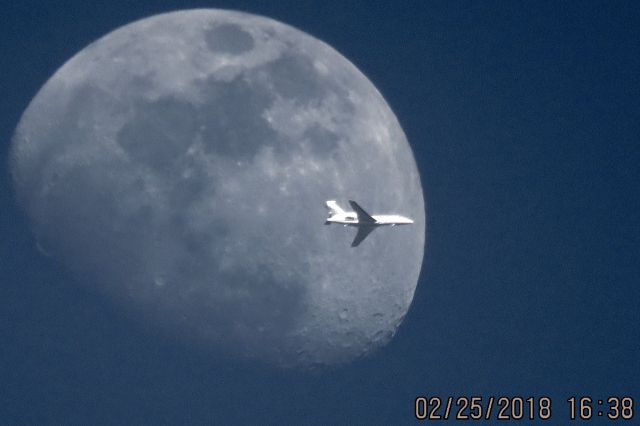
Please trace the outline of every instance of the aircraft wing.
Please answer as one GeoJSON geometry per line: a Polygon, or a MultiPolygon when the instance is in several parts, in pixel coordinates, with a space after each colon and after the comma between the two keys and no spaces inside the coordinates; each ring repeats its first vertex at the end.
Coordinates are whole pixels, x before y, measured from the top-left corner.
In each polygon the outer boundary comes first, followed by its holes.
{"type": "Polygon", "coordinates": [[[374,226],[358,226],[358,230],[356,235],[351,245],[351,247],[355,247],[359,245],[376,227],[374,226]]]}
{"type": "Polygon", "coordinates": [[[358,222],[361,223],[374,223],[377,221],[372,217],[358,205],[355,201],[349,200],[349,203],[356,213],[358,217],[358,222]]]}

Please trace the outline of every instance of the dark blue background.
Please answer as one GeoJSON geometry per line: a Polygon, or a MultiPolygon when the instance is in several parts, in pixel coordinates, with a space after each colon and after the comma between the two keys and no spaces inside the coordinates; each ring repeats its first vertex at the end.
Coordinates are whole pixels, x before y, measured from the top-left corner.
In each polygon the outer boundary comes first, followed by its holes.
{"type": "Polygon", "coordinates": [[[636,2],[357,2],[303,1],[172,2],[168,1],[54,2],[4,2],[0,19],[0,239],[0,423],[63,424],[344,423],[413,423],[413,399],[418,395],[548,395],[554,397],[552,424],[568,423],[568,396],[590,395],[595,398],[631,394],[640,403],[640,147],[640,8],[636,2]],[[334,370],[317,373],[282,372],[244,364],[216,362],[135,327],[98,296],[73,282],[59,265],[37,253],[25,218],[13,198],[6,160],[11,135],[30,99],[59,66],[90,42],[124,24],[160,12],[193,7],[222,7],[262,14],[297,27],[331,44],[364,72],[382,92],[397,115],[415,152],[426,197],[428,222],[426,251],[421,278],[410,312],[392,343],[371,357],[334,370]]]}

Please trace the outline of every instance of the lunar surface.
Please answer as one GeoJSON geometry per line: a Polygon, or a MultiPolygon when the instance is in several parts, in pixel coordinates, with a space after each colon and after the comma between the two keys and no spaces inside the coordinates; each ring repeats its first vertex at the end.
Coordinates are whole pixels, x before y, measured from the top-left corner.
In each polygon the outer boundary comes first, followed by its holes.
{"type": "Polygon", "coordinates": [[[40,251],[65,265],[81,284],[96,288],[140,323],[218,353],[287,367],[346,363],[388,343],[410,307],[422,264],[425,232],[425,214],[421,183],[412,151],[394,114],[371,82],[350,62],[325,43],[280,22],[248,14],[210,9],[162,14],[124,26],[86,47],[60,68],[35,96],[19,123],[13,139],[11,165],[18,198],[29,216],[40,251]],[[371,214],[397,213],[415,219],[415,225],[377,228],[358,248],[350,247],[356,228],[324,225],[327,199],[335,199],[346,208],[348,199],[354,199],[371,214]]]}

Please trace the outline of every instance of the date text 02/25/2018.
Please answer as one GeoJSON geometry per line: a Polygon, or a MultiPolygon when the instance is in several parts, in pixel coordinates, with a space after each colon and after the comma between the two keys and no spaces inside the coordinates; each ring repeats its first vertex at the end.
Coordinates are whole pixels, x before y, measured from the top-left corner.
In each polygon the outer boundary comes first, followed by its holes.
{"type": "MultiPolygon", "coordinates": [[[[538,397],[502,396],[497,397],[493,396],[486,397],[476,396],[443,397],[435,396],[417,396],[414,402],[414,416],[419,420],[446,420],[450,419],[465,420],[548,420],[552,418],[553,410],[552,398],[545,396],[538,397]]],[[[610,396],[598,399],[587,396],[577,397],[573,396],[566,399],[566,404],[562,411],[567,414],[565,419],[576,420],[588,420],[595,417],[603,417],[613,420],[631,420],[634,416],[634,399],[629,396],[610,396]]]]}

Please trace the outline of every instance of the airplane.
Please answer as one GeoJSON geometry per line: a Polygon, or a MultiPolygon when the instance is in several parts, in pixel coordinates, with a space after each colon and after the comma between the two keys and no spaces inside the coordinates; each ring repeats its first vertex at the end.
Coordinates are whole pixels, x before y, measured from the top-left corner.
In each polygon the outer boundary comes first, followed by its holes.
{"type": "Polygon", "coordinates": [[[325,225],[329,225],[333,223],[342,224],[345,226],[354,226],[358,227],[357,233],[350,247],[355,247],[359,245],[376,227],[389,225],[390,226],[410,224],[415,222],[411,219],[398,215],[370,215],[354,201],[348,200],[354,211],[348,212],[342,209],[335,200],[329,200],[325,203],[330,211],[330,216],[325,220],[325,225]]]}

